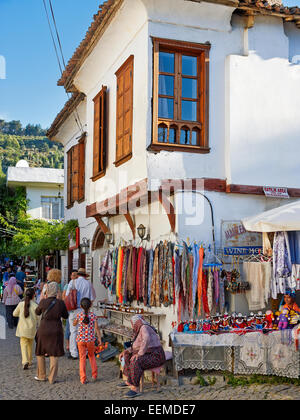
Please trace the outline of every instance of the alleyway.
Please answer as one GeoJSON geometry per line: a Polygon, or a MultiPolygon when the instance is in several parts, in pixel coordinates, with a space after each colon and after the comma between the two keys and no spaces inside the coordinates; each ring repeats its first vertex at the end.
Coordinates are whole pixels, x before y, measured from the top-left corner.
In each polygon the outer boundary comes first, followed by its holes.
{"type": "MultiPolygon", "coordinates": [[[[113,362],[102,363],[98,360],[99,368],[99,379],[97,383],[91,383],[85,386],[80,385],[78,374],[78,362],[70,360],[66,357],[60,359],[58,382],[54,386],[47,383],[37,383],[34,379],[36,362],[31,370],[25,371],[21,370],[19,340],[15,335],[15,331],[8,330],[7,341],[0,340],[0,400],[107,400],[111,401],[124,400],[124,391],[116,388],[118,381],[118,366],[113,362]]],[[[153,391],[150,385],[146,385],[144,395],[137,400],[187,400],[191,399],[202,400],[239,400],[245,399],[252,400],[285,399],[292,400],[300,400],[300,387],[284,385],[276,386],[253,386],[249,388],[235,388],[226,386],[223,382],[218,380],[215,386],[202,388],[190,385],[186,379],[180,388],[172,379],[169,384],[163,386],[161,392],[153,391]]],[[[0,303],[0,315],[4,316],[4,306],[0,303]]]]}

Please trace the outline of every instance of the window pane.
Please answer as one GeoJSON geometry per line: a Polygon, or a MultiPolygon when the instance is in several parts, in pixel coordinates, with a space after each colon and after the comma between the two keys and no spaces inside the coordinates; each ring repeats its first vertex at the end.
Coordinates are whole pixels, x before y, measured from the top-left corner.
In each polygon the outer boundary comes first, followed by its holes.
{"type": "Polygon", "coordinates": [[[160,75],[159,80],[159,94],[161,95],[174,96],[174,78],[175,77],[171,76],[160,75]]]}
{"type": "Polygon", "coordinates": [[[190,133],[189,129],[182,129],[181,131],[180,140],[180,144],[185,145],[189,145],[189,141],[190,133]]]}
{"type": "Polygon", "coordinates": [[[58,200],[56,201],[55,199],[55,201],[52,205],[52,219],[58,220],[59,218],[59,214],[60,208],[58,200]]]}
{"type": "Polygon", "coordinates": [[[191,142],[193,146],[198,146],[199,144],[200,135],[200,131],[198,130],[193,130],[192,133],[192,140],[191,142]]]}
{"type": "Polygon", "coordinates": [[[169,133],[169,143],[175,144],[176,142],[176,132],[177,132],[176,128],[170,128],[169,133]]]}
{"type": "Polygon", "coordinates": [[[189,121],[197,121],[197,102],[189,101],[182,101],[182,120],[189,121]]]}
{"type": "Polygon", "coordinates": [[[193,79],[182,78],[182,97],[185,98],[197,99],[197,80],[193,79]]]}
{"type": "Polygon", "coordinates": [[[173,73],[175,72],[175,54],[163,52],[160,52],[159,57],[159,70],[160,72],[173,73]]]}
{"type": "Polygon", "coordinates": [[[166,143],[167,141],[167,127],[165,126],[159,126],[158,129],[158,142],[162,143],[166,143]]]}
{"type": "Polygon", "coordinates": [[[197,76],[197,57],[187,56],[182,55],[182,74],[184,75],[193,76],[197,76]]]}
{"type": "Polygon", "coordinates": [[[51,217],[51,205],[46,203],[42,203],[42,218],[46,219],[50,219],[51,217]]]}
{"type": "Polygon", "coordinates": [[[158,114],[159,118],[164,118],[173,119],[174,117],[174,101],[173,99],[163,98],[159,98],[159,107],[158,114]]]}

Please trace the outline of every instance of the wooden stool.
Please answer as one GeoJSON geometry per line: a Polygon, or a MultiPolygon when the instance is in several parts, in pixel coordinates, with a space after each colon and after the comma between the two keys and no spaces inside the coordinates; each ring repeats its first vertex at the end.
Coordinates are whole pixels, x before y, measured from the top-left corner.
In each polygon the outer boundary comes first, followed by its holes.
{"type": "MultiPolygon", "coordinates": [[[[155,380],[156,382],[156,388],[158,392],[160,389],[160,382],[159,377],[162,370],[165,366],[166,365],[162,365],[162,366],[155,368],[147,370],[149,372],[151,372],[152,376],[152,386],[154,389],[155,385],[155,380]]],[[[140,392],[143,393],[144,387],[144,375],[146,371],[144,371],[140,381],[140,392]]],[[[171,352],[165,351],[166,362],[173,359],[172,353],[171,352]]]]}

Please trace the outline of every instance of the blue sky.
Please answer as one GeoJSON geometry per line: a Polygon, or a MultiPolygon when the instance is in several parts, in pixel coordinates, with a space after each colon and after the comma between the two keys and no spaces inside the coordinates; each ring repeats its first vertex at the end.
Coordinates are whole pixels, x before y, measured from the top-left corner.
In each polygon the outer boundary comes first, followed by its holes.
{"type": "MultiPolygon", "coordinates": [[[[9,120],[15,119],[21,121],[24,126],[29,123],[40,124],[45,128],[49,127],[53,120],[64,104],[68,99],[63,87],[58,87],[57,83],[60,73],[48,26],[43,0],[0,0],[0,56],[5,57],[6,67],[6,79],[0,79],[0,117],[9,120]]],[[[93,15],[98,11],[101,0],[52,0],[53,7],[66,61],[70,58],[84,36],[93,19],[93,15]]]]}
{"type": "MultiPolygon", "coordinates": [[[[67,99],[64,89],[55,85],[60,76],[59,69],[49,30],[42,0],[0,0],[0,56],[5,57],[6,67],[6,79],[2,81],[0,72],[0,118],[20,120],[24,126],[29,123],[40,124],[44,128],[49,127],[56,115],[60,111],[67,99]]],[[[102,0],[52,0],[66,61],[70,58],[84,36],[93,19],[93,15],[97,12],[102,0]]],[[[300,0],[288,0],[284,2],[287,6],[300,5],[300,0]]]]}

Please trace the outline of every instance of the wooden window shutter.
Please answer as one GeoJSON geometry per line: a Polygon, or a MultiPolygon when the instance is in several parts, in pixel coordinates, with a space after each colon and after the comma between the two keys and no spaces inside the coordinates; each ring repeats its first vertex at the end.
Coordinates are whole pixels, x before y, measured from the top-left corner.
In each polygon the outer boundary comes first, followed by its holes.
{"type": "Polygon", "coordinates": [[[117,118],[116,139],[116,160],[115,165],[118,166],[130,159],[132,156],[132,136],[133,114],[133,101],[134,57],[130,56],[128,60],[123,65],[116,73],[117,79],[117,113],[116,120],[117,118]]]}
{"type": "Polygon", "coordinates": [[[77,144],[77,145],[73,147],[72,156],[72,201],[74,204],[74,202],[79,200],[79,144],[77,144]]]}
{"type": "Polygon", "coordinates": [[[72,205],[73,204],[72,201],[72,149],[67,152],[67,205],[68,207],[72,205]]]}
{"type": "Polygon", "coordinates": [[[79,142],[78,146],[79,150],[79,176],[78,174],[79,180],[79,187],[78,200],[80,201],[84,200],[85,196],[85,141],[86,135],[84,134],[79,142]]]}
{"type": "Polygon", "coordinates": [[[94,134],[93,157],[93,178],[99,177],[99,175],[103,175],[105,173],[107,161],[107,87],[103,86],[100,92],[94,99],[94,134]]]}

